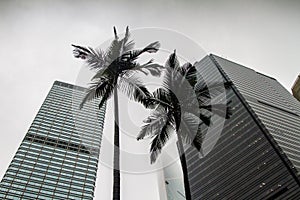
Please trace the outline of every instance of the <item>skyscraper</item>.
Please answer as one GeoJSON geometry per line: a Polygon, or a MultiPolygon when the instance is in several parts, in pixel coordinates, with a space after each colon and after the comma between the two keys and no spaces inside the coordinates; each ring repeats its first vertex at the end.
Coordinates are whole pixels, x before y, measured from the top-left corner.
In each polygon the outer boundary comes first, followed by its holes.
{"type": "Polygon", "coordinates": [[[85,89],[81,87],[57,81],[55,81],[51,89],[36,116],[9,166],[0,184],[0,199],[93,199],[98,162],[104,119],[105,110],[104,106],[99,112],[96,101],[88,103],[82,110],[79,110],[79,105],[84,93],[85,89]]]}
{"type": "Polygon", "coordinates": [[[219,75],[222,82],[232,81],[233,84],[226,93],[233,109],[233,113],[230,119],[226,120],[222,127],[220,137],[213,137],[220,130],[220,126],[216,126],[212,128],[203,127],[204,136],[202,149],[205,154],[201,155],[197,150],[192,147],[187,147],[185,150],[187,161],[188,175],[192,199],[196,200],[201,199],[299,199],[300,195],[300,181],[299,177],[300,167],[300,103],[279,83],[275,79],[238,64],[214,55],[206,56],[206,57],[196,64],[197,68],[205,80],[214,82],[219,75]]]}

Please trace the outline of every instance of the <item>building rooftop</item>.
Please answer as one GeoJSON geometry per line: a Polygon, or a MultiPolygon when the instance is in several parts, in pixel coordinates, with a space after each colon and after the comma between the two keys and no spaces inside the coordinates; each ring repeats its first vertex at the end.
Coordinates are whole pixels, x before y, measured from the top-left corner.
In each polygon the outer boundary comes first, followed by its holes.
{"type": "Polygon", "coordinates": [[[86,91],[87,88],[86,88],[79,86],[68,83],[67,83],[60,81],[56,80],[53,84],[53,85],[57,85],[73,89],[82,91],[86,91]]]}

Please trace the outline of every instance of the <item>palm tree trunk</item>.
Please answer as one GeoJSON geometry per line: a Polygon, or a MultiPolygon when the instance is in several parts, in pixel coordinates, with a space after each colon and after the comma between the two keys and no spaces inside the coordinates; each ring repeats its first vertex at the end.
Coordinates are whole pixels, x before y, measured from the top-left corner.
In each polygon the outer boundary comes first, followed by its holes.
{"type": "Polygon", "coordinates": [[[187,167],[187,164],[184,149],[182,141],[181,136],[177,134],[178,140],[178,145],[180,158],[183,175],[184,183],[185,194],[186,200],[192,200],[189,181],[187,167]]]}
{"type": "Polygon", "coordinates": [[[119,139],[119,116],[118,101],[118,97],[117,88],[115,88],[114,91],[114,116],[115,120],[114,129],[114,160],[113,183],[113,200],[120,200],[120,158],[119,139]]]}

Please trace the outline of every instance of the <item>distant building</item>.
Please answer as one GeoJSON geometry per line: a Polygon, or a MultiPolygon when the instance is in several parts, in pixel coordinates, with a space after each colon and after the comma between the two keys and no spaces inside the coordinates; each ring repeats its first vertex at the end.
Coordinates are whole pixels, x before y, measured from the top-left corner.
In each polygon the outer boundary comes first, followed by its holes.
{"type": "MultiPolygon", "coordinates": [[[[232,81],[233,83],[227,93],[227,98],[231,101],[231,105],[233,109],[233,116],[228,120],[226,120],[219,138],[216,143],[212,142],[213,135],[203,137],[204,143],[202,147],[204,152],[209,149],[203,158],[194,147],[188,147],[185,151],[187,162],[188,177],[190,185],[192,200],[208,199],[300,199],[300,103],[278,82],[273,78],[257,72],[251,69],[217,56],[213,55],[209,55],[196,64],[198,69],[206,80],[213,82],[221,73],[222,81],[232,81]]],[[[169,188],[167,183],[167,192],[175,193],[169,188]]],[[[218,131],[217,128],[210,132],[218,131]]]]}
{"type": "Polygon", "coordinates": [[[300,100],[300,75],[299,75],[296,80],[292,88],[293,95],[299,102],[300,100]]]}
{"type": "Polygon", "coordinates": [[[84,94],[84,88],[61,82],[55,81],[52,87],[35,118],[8,168],[0,184],[0,199],[59,199],[63,200],[68,199],[93,199],[94,193],[100,146],[104,120],[105,108],[98,110],[97,102],[90,102],[81,110],[79,110],[79,104],[84,94]]]}
{"type": "Polygon", "coordinates": [[[159,200],[185,200],[185,192],[183,183],[183,179],[181,169],[180,161],[179,159],[174,162],[170,162],[171,156],[170,158],[167,154],[162,154],[162,161],[164,166],[163,170],[158,171],[158,178],[159,200]],[[168,160],[169,162],[164,162],[168,160]]]}

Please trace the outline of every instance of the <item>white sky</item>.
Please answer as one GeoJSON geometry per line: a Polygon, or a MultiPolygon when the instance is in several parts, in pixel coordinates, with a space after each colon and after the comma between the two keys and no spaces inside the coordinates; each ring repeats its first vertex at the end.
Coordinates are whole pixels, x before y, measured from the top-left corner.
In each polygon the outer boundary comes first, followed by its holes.
{"type": "MultiPolygon", "coordinates": [[[[123,30],[128,24],[131,28],[154,27],[159,27],[171,29],[178,31],[193,39],[209,53],[213,53],[244,65],[275,78],[289,90],[300,71],[300,63],[299,59],[300,49],[300,3],[296,1],[225,1],[180,1],[176,0],[154,1],[121,1],[117,2],[101,1],[72,1],[62,0],[58,1],[48,0],[38,1],[28,0],[24,1],[0,0],[0,56],[1,64],[0,83],[2,95],[0,102],[0,122],[2,128],[0,146],[0,179],[2,177],[31,123],[54,81],[59,80],[71,83],[75,83],[77,76],[82,65],[81,61],[73,58],[70,44],[74,43],[96,47],[112,36],[112,26],[117,26],[119,30],[123,30]]],[[[154,174],[140,175],[124,174],[123,179],[123,199],[158,199],[157,192],[150,188],[155,182],[154,174]]],[[[96,199],[109,199],[111,180],[111,175],[108,168],[100,166],[96,191],[96,199]]]]}

